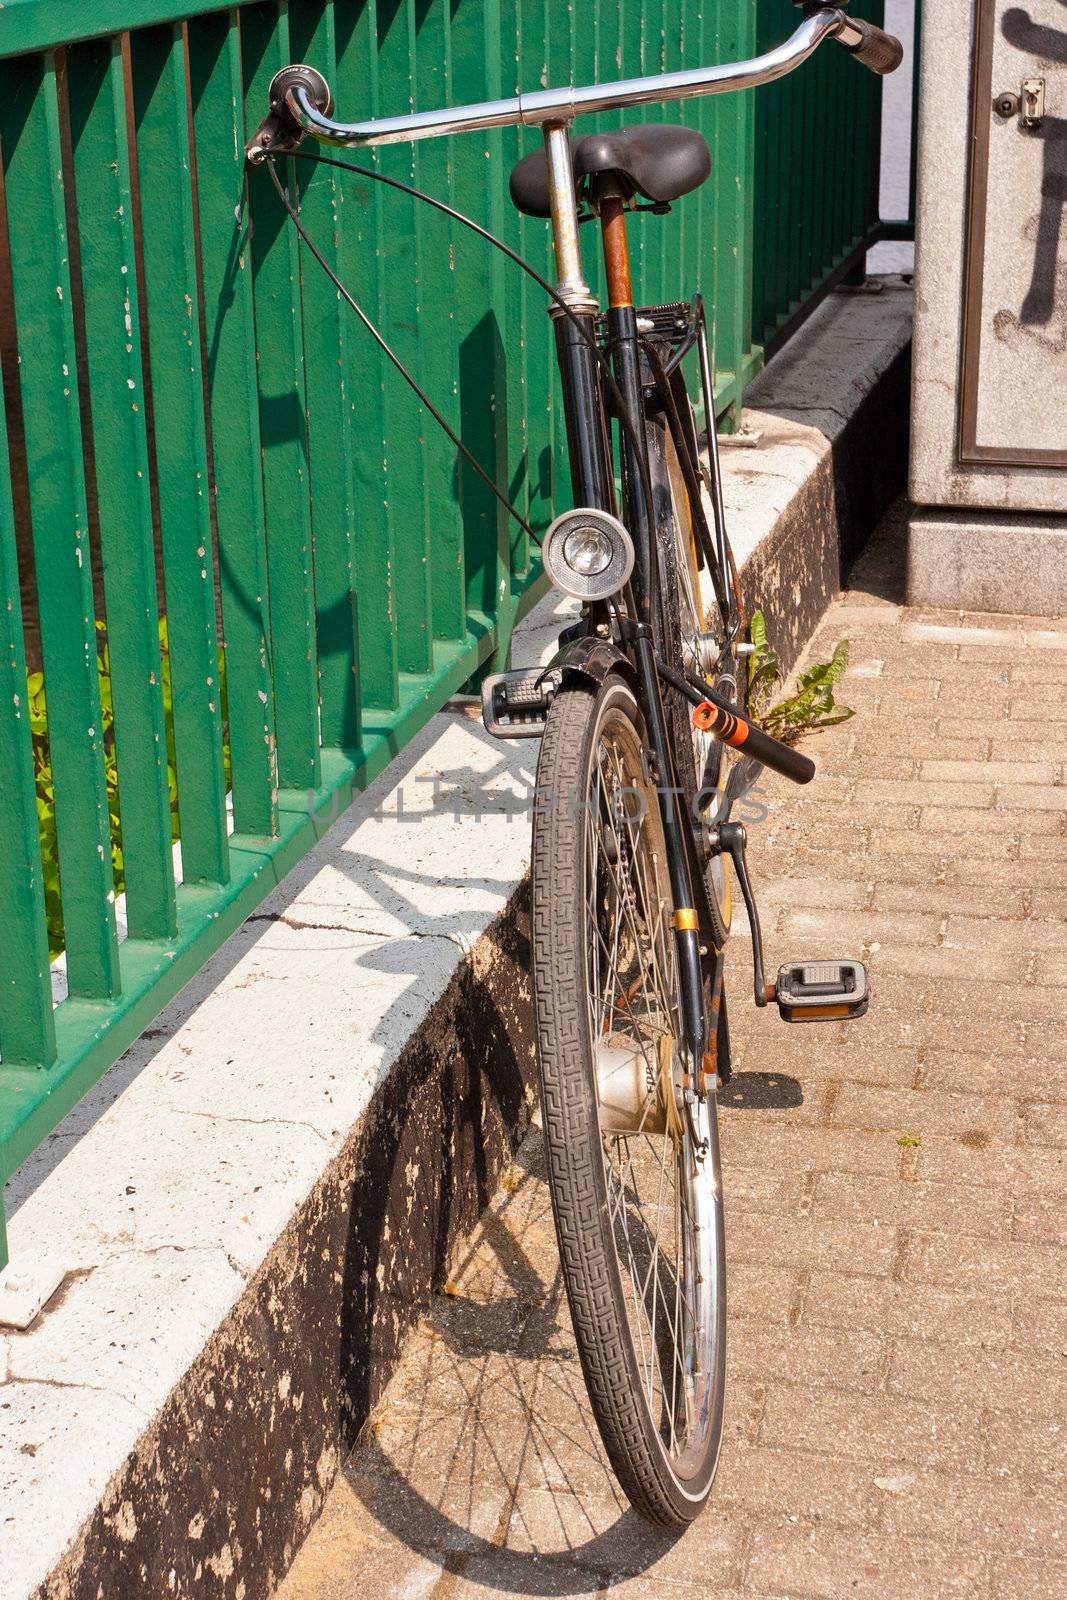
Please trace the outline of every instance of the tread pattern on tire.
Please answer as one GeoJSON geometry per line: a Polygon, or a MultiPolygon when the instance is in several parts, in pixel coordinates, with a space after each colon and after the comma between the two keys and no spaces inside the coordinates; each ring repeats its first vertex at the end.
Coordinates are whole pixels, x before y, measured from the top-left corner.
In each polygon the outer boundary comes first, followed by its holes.
{"type": "Polygon", "coordinates": [[[566,800],[583,795],[590,747],[604,696],[616,689],[635,705],[626,686],[610,679],[598,695],[590,688],[568,684],[555,698],[542,741],[538,773],[532,852],[532,963],[547,1164],[564,1280],[586,1386],[608,1457],[628,1499],[645,1519],[664,1527],[682,1527],[696,1516],[707,1497],[718,1451],[719,1437],[709,1438],[710,1470],[697,1472],[692,1496],[679,1489],[640,1391],[623,1298],[624,1291],[612,1241],[591,1062],[587,1059],[584,986],[583,901],[581,875],[582,811],[566,800]]]}

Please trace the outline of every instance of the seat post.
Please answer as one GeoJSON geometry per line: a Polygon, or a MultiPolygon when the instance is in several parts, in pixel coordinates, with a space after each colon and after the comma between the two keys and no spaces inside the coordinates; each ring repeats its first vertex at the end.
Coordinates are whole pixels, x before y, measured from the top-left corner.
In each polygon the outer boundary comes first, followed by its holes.
{"type": "Polygon", "coordinates": [[[626,228],[626,207],[620,195],[600,193],[599,208],[609,302],[609,308],[632,307],[633,299],[626,228]]]}

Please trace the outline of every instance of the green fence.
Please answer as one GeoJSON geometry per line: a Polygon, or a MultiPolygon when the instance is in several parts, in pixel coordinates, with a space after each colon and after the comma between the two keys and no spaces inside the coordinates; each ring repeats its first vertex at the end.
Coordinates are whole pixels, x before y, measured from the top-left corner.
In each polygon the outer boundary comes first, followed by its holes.
{"type": "MultiPolygon", "coordinates": [[[[806,316],[819,293],[854,270],[862,275],[864,251],[881,236],[878,200],[882,80],[853,63],[840,48],[822,48],[800,71],[764,88],[756,97],[753,238],[753,300],[752,339],[767,353],[779,346],[806,316]]],[[[756,37],[759,50],[771,48],[794,24],[798,12],[791,0],[758,0],[756,37]]],[[[856,0],[849,13],[882,25],[884,18],[884,0],[856,0]]]]}
{"type": "MultiPolygon", "coordinates": [[[[241,151],[279,65],[303,58],[325,70],[343,112],[352,116],[494,97],[526,85],[615,78],[751,54],[758,38],[785,37],[798,13],[776,0],[738,0],[619,0],[585,9],[507,0],[284,0],[229,9],[128,0],[8,0],[0,13],[0,299],[7,430],[0,444],[0,627],[6,708],[0,719],[0,898],[8,921],[0,953],[0,1178],[13,1170],[314,841],[348,800],[483,663],[505,659],[513,622],[542,592],[536,557],[347,315],[325,277],[303,254],[262,171],[246,182],[241,151]]],[[[303,167],[305,222],[476,455],[539,528],[567,498],[544,298],[507,264],[440,216],[377,184],[303,167]]],[[[875,212],[869,161],[843,186],[805,179],[792,134],[801,123],[814,150],[876,149],[874,80],[823,98],[838,62],[766,97],[757,144],[751,93],[647,112],[697,125],[712,144],[713,181],[666,218],[636,218],[636,268],[647,300],[673,299],[699,282],[713,307],[719,412],[733,414],[761,355],[751,327],[772,328],[849,252],[875,212]]],[[[514,215],[506,194],[507,168],[537,137],[516,130],[381,151],[380,166],[454,202],[547,268],[546,224],[514,215]]]]}

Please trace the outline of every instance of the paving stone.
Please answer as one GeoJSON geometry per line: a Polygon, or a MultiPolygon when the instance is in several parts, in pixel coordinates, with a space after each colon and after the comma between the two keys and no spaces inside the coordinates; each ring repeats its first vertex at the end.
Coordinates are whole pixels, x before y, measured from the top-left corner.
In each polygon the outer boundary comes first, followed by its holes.
{"type": "Polygon", "coordinates": [[[945,881],[950,884],[969,885],[973,883],[985,885],[990,888],[1001,886],[1011,890],[1022,884],[1025,892],[1062,887],[1064,879],[1064,870],[1054,855],[1044,859],[1035,859],[1032,852],[1028,852],[1025,867],[1019,865],[1022,855],[1022,841],[1015,847],[998,850],[995,857],[959,857],[947,867],[945,881]]]}
{"type": "Polygon", "coordinates": [[[991,1412],[985,1421],[982,1440],[986,1472],[1005,1478],[1024,1477],[1041,1477],[1060,1485],[1067,1483],[1067,1423],[1062,1415],[1052,1415],[1047,1411],[1030,1414],[1009,1406],[991,1412]]]}
{"type": "Polygon", "coordinates": [[[1004,889],[983,884],[963,886],[925,882],[909,884],[890,881],[876,883],[870,903],[872,911],[902,912],[906,911],[925,912],[944,917],[956,914],[967,914],[983,918],[1016,919],[1026,917],[1026,893],[1022,886],[1004,889]]]}
{"type": "Polygon", "coordinates": [[[731,1230],[728,1249],[733,1260],[766,1260],[776,1265],[832,1266],[847,1262],[851,1270],[878,1274],[890,1271],[896,1251],[896,1242],[892,1231],[875,1223],[855,1225],[830,1220],[817,1222],[811,1217],[797,1219],[751,1215],[736,1220],[731,1230]]]}
{"type": "Polygon", "coordinates": [[[964,1093],[1001,1095],[1013,1099],[1043,1095],[1048,1088],[1067,1099],[1067,1073],[1061,1083],[1058,1073],[1050,1080],[1040,1069],[1020,1038],[1007,1040],[995,1055],[966,1054],[924,1046],[923,1086],[930,1090],[948,1090],[964,1093]]]}
{"type": "Polygon", "coordinates": [[[833,1331],[820,1327],[797,1327],[791,1322],[773,1324],[750,1318],[741,1318],[731,1323],[727,1349],[728,1382],[738,1377],[757,1384],[772,1374],[776,1381],[871,1393],[882,1387],[889,1358],[889,1344],[876,1333],[854,1329],[833,1331]]]}
{"type": "Polygon", "coordinates": [[[1067,924],[1049,920],[1031,919],[1022,923],[987,917],[961,915],[954,912],[947,919],[944,934],[944,944],[949,947],[979,950],[985,949],[1008,954],[1019,951],[1067,953],[1067,924]]]}
{"type": "Polygon", "coordinates": [[[924,995],[931,1010],[940,1016],[955,1018],[958,1039],[962,1019],[972,1017],[1024,1023],[1039,1021],[1056,1021],[1064,1016],[1064,993],[1054,986],[1006,983],[994,980],[979,982],[961,978],[948,983],[933,983],[924,988],[924,995]]]}
{"type": "Polygon", "coordinates": [[[1004,1135],[998,1124],[998,1107],[991,1104],[988,1097],[932,1091],[903,1091],[849,1084],[843,1087],[834,1104],[832,1119],[835,1125],[890,1130],[898,1135],[955,1134],[980,1128],[993,1140],[1004,1135]]]}
{"type": "Polygon", "coordinates": [[[983,980],[992,983],[1014,978],[1022,986],[1031,972],[1034,959],[1024,947],[1003,952],[984,949],[963,949],[946,945],[927,946],[877,941],[877,948],[870,946],[870,965],[875,972],[909,975],[917,979],[942,985],[951,981],[983,980]]]}
{"type": "Polygon", "coordinates": [[[838,1174],[824,1174],[817,1181],[812,1212],[818,1221],[825,1217],[851,1221],[877,1221],[891,1227],[915,1227],[930,1231],[1005,1239],[1012,1235],[1012,1196],[1006,1191],[991,1191],[987,1188],[886,1179],[844,1177],[838,1174]]]}
{"type": "Polygon", "coordinates": [[[881,1498],[874,1487],[872,1470],[866,1462],[840,1461],[791,1449],[757,1446],[729,1453],[720,1466],[715,1485],[716,1503],[738,1512],[790,1522],[864,1528],[879,1526],[882,1514],[881,1498]]]}
{"type": "MultiPolygon", "coordinates": [[[[1016,1295],[1011,1312],[1011,1343],[1024,1351],[1036,1351],[1048,1356],[1067,1356],[1067,1299],[1053,1299],[1035,1295],[1016,1295]]],[[[1067,1290],[1067,1285],[1050,1285],[1054,1290],[1067,1290]]]]}
{"type": "Polygon", "coordinates": [[[887,1133],[861,1133],[830,1128],[778,1125],[762,1122],[757,1126],[748,1125],[745,1130],[746,1160],[768,1165],[775,1171],[811,1172],[834,1171],[895,1176],[899,1170],[901,1153],[894,1136],[887,1133]]]}
{"type": "Polygon", "coordinates": [[[977,1451],[974,1423],[953,1407],[922,1406],[886,1393],[867,1397],[849,1393],[835,1393],[814,1387],[769,1385],[757,1441],[763,1445],[796,1446],[838,1459],[861,1459],[877,1463],[880,1471],[911,1470],[916,1464],[963,1470],[976,1461],[977,1451]]]}
{"type": "Polygon", "coordinates": [[[987,1349],[981,1361],[975,1361],[972,1350],[900,1340],[893,1347],[888,1377],[888,1391],[904,1397],[958,1407],[961,1415],[979,1417],[986,1408],[1013,1409],[1018,1416],[1054,1416],[1067,1420],[1067,1359],[1027,1360],[1015,1349],[987,1349]]]}
{"type": "Polygon", "coordinates": [[[810,1273],[803,1296],[799,1324],[852,1330],[859,1329],[918,1340],[993,1348],[1007,1344],[1013,1324],[1009,1302],[992,1298],[985,1292],[954,1291],[935,1285],[818,1271],[810,1273]]]}
{"type": "Polygon", "coordinates": [[[1007,760],[927,758],[921,762],[921,775],[924,780],[941,783],[996,785],[1048,785],[1056,782],[1062,762],[1052,761],[1019,762],[1007,760]]]}
{"type": "Polygon", "coordinates": [[[883,944],[902,942],[919,945],[935,945],[944,919],[937,915],[911,912],[837,911],[812,910],[794,910],[786,915],[781,931],[783,937],[803,940],[810,936],[826,936],[831,933],[840,940],[865,943],[876,939],[883,944]]]}
{"type": "Polygon", "coordinates": [[[985,1548],[1017,1555],[1061,1555],[1067,1534],[1067,1497],[1061,1489],[1040,1480],[984,1480],[920,1471],[902,1492],[885,1495],[883,1522],[885,1531],[909,1546],[915,1538],[970,1543],[963,1530],[972,1530],[985,1548]]]}
{"type": "MultiPolygon", "coordinates": [[[[1023,833],[1019,839],[1019,861],[1026,864],[1023,868],[1023,877],[1030,873],[1029,863],[1035,859],[1062,861],[1067,858],[1067,834],[1060,829],[1060,815],[1048,812],[1040,814],[1039,821],[1043,824],[1033,835],[1023,833]]],[[[1018,813],[1012,813],[1009,818],[1005,813],[1005,823],[1008,834],[1015,829],[1015,817],[1018,813]]]]}
{"type": "Polygon", "coordinates": [[[874,889],[873,880],[830,879],[814,877],[791,877],[775,879],[763,879],[760,884],[760,905],[792,907],[819,907],[852,910],[864,906],[874,889]]]}
{"type": "Polygon", "coordinates": [[[789,1216],[795,1216],[810,1205],[809,1184],[804,1176],[796,1173],[783,1176],[758,1167],[740,1167],[729,1164],[730,1213],[756,1213],[789,1216]]]}
{"type": "Polygon", "coordinates": [[[1061,884],[1060,888],[1048,890],[1040,889],[1030,894],[1031,916],[1037,918],[1049,918],[1061,922],[1067,919],[1067,889],[1061,884]]]}
{"type": "Polygon", "coordinates": [[[1020,783],[1020,784],[997,784],[995,805],[998,810],[1035,810],[1039,812],[1053,811],[1060,812],[1067,811],[1067,787],[1020,783]]]}
{"type": "Polygon", "coordinates": [[[1059,950],[1039,950],[1034,953],[1030,970],[1031,979],[1035,984],[1053,986],[1067,985],[1067,951],[1059,950]]]}
{"type": "MultiPolygon", "coordinates": [[[[871,867],[882,878],[898,878],[896,864],[899,859],[925,860],[928,877],[918,880],[927,881],[938,873],[947,882],[951,871],[963,859],[976,859],[983,865],[979,880],[984,881],[984,867],[989,859],[991,846],[988,836],[981,836],[968,829],[952,831],[935,829],[928,815],[921,829],[902,826],[891,808],[885,808],[881,823],[869,829],[869,857],[884,858],[880,866],[872,860],[871,867]]],[[[998,855],[1014,852],[1015,859],[1020,855],[1021,841],[1000,821],[995,849],[998,855]]],[[[1015,881],[1020,881],[1025,875],[1018,873],[1015,881]]],[[[980,813],[992,817],[994,813],[980,813]]]]}
{"type": "Polygon", "coordinates": [[[964,1128],[954,1136],[923,1135],[920,1146],[915,1149],[915,1172],[918,1179],[947,1184],[1009,1188],[1015,1180],[1020,1161],[1020,1150],[1014,1142],[1021,1128],[1021,1115],[1016,1107],[993,1103],[989,1117],[964,1128]],[[996,1140],[988,1125],[994,1117],[1000,1129],[1001,1141],[996,1140]]]}
{"type": "Polygon", "coordinates": [[[863,779],[855,784],[855,802],[883,806],[913,805],[923,807],[965,808],[992,807],[997,789],[992,781],[970,781],[964,787],[958,780],[935,782],[924,778],[920,781],[900,782],[872,779],[863,779]]]}
{"type": "Polygon", "coordinates": [[[905,1276],[913,1281],[934,1283],[969,1290],[984,1288],[987,1293],[1002,1293],[1016,1290],[1030,1294],[1039,1294],[1067,1283],[1067,1251],[1049,1246],[1017,1243],[1001,1244],[944,1235],[918,1235],[912,1240],[905,1267],[905,1276]]]}
{"type": "Polygon", "coordinates": [[[1046,1560],[1038,1558],[1018,1556],[998,1556],[993,1559],[991,1574],[991,1600],[1034,1600],[1038,1596],[1050,1596],[1067,1594],[1067,1560],[1046,1560]]]}
{"type": "Polygon", "coordinates": [[[1028,1143],[1053,1146],[1062,1149],[1067,1149],[1067,1104],[1032,1104],[1027,1107],[1024,1116],[1024,1136],[1028,1143]]]}
{"type": "Polygon", "coordinates": [[[870,1600],[939,1600],[948,1596],[977,1600],[989,1593],[986,1557],[916,1540],[903,1543],[893,1537],[862,1536],[825,1529],[783,1528],[774,1525],[756,1530],[745,1583],[778,1594],[805,1594],[835,1600],[846,1594],[870,1600]]]}
{"type": "Polygon", "coordinates": [[[785,1323],[789,1321],[794,1303],[798,1299],[802,1280],[798,1272],[789,1268],[773,1267],[761,1262],[738,1261],[730,1263],[730,1281],[727,1302],[729,1316],[768,1322],[785,1323]]]}

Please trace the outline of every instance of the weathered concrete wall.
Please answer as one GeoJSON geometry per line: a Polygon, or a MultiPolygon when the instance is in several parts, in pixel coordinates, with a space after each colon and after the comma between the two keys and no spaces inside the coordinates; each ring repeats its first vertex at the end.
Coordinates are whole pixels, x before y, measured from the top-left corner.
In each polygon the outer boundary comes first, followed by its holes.
{"type": "Polygon", "coordinates": [[[114,1478],[86,1526],[37,1594],[41,1600],[98,1600],[102,1573],[106,1596],[260,1597],[270,1595],[316,1516],[339,1465],[380,1396],[405,1339],[447,1274],[453,1248],[472,1228],[497,1186],[500,1170],[528,1123],[533,1097],[534,1054],[530,1028],[528,885],[525,881],[455,975],[376,1093],[367,1112],[292,1218],[245,1291],[114,1478]]]}

